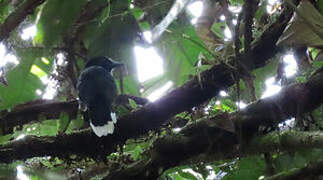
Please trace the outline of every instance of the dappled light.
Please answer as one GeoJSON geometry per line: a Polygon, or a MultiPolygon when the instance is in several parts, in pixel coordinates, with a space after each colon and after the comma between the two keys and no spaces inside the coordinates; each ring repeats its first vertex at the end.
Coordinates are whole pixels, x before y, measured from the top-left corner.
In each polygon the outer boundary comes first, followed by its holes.
{"type": "Polygon", "coordinates": [[[267,12],[270,14],[274,13],[277,9],[278,7],[279,9],[280,4],[280,0],[267,0],[268,3],[266,7],[267,12]]]}
{"type": "Polygon", "coordinates": [[[18,61],[16,56],[7,52],[6,49],[5,45],[1,43],[0,44],[0,67],[6,66],[8,62],[9,63],[13,63],[11,64],[18,65],[19,63],[19,61],[18,61]]]}
{"type": "Polygon", "coordinates": [[[21,38],[24,40],[27,40],[32,39],[36,36],[37,30],[37,29],[36,25],[32,25],[24,29],[23,30],[21,34],[21,38]]]}
{"type": "Polygon", "coordinates": [[[179,133],[182,129],[183,128],[175,128],[171,130],[175,133],[179,133]]]}
{"type": "Polygon", "coordinates": [[[243,109],[247,107],[247,104],[242,101],[238,102],[236,102],[236,105],[241,109],[243,109]]]}
{"type": "Polygon", "coordinates": [[[220,97],[221,96],[224,97],[228,96],[228,93],[226,91],[222,90],[219,92],[220,97]]]}
{"type": "Polygon", "coordinates": [[[296,74],[296,73],[298,69],[296,61],[293,55],[291,54],[289,54],[284,56],[283,60],[285,64],[284,73],[285,71],[286,77],[290,77],[296,74]]]}
{"type": "MultiPolygon", "coordinates": [[[[287,78],[294,76],[297,72],[298,69],[296,61],[293,55],[292,54],[288,54],[283,57],[284,67],[284,73],[287,78]]],[[[273,95],[278,93],[282,88],[280,84],[280,82],[276,82],[275,77],[271,77],[267,79],[266,79],[265,83],[266,87],[265,91],[262,94],[261,98],[265,98],[273,95]]]]}
{"type": "Polygon", "coordinates": [[[286,120],[281,123],[279,123],[278,127],[282,130],[288,130],[294,127],[295,123],[295,118],[291,118],[286,120]]]}
{"type": "Polygon", "coordinates": [[[191,23],[193,24],[196,24],[197,20],[197,18],[201,16],[203,8],[203,2],[199,0],[197,1],[195,1],[187,6],[187,8],[188,12],[194,17],[191,19],[191,23]]]}
{"type": "Polygon", "coordinates": [[[150,94],[150,96],[149,94],[147,98],[151,101],[153,102],[155,101],[165,94],[167,90],[168,90],[173,86],[173,82],[169,81],[167,83],[163,85],[159,88],[150,94]]]}
{"type": "Polygon", "coordinates": [[[156,51],[153,47],[145,48],[137,46],[134,48],[136,59],[136,63],[138,75],[139,82],[143,82],[148,80],[159,75],[162,75],[164,71],[163,68],[163,61],[156,51]]]}
{"type": "Polygon", "coordinates": [[[261,97],[262,98],[270,97],[271,96],[278,93],[281,89],[281,86],[276,82],[274,77],[269,77],[271,78],[266,79],[265,83],[266,87],[266,89],[263,93],[261,97]]]}
{"type": "Polygon", "coordinates": [[[42,96],[43,99],[53,99],[55,97],[57,90],[57,81],[51,78],[48,78],[47,76],[43,76],[45,77],[41,78],[42,82],[46,85],[47,85],[42,96]]]}
{"type": "Polygon", "coordinates": [[[42,93],[43,92],[39,89],[37,89],[36,92],[36,94],[40,96],[42,93]]]}
{"type": "Polygon", "coordinates": [[[241,12],[242,8],[241,6],[229,6],[229,8],[228,8],[231,12],[236,13],[236,14],[241,12]]]}
{"type": "Polygon", "coordinates": [[[227,26],[224,31],[224,35],[225,35],[227,41],[231,39],[232,38],[232,34],[229,28],[227,26]]]}
{"type": "Polygon", "coordinates": [[[148,43],[152,43],[152,35],[151,31],[147,31],[143,32],[143,34],[145,39],[148,43]]]}
{"type": "Polygon", "coordinates": [[[16,178],[18,179],[16,180],[30,180],[30,179],[24,172],[24,167],[22,165],[18,165],[16,168],[17,174],[16,178]]]}
{"type": "Polygon", "coordinates": [[[24,139],[26,135],[25,134],[21,134],[17,136],[15,140],[20,140],[24,139]]]}
{"type": "MultiPolygon", "coordinates": [[[[43,93],[42,98],[45,99],[49,99],[49,100],[54,98],[57,93],[57,91],[58,81],[55,79],[51,77],[47,77],[49,76],[47,75],[40,77],[41,80],[46,87],[43,93]]],[[[56,60],[54,63],[53,67],[52,72],[54,75],[58,75],[58,74],[57,70],[58,66],[64,66],[68,63],[67,62],[63,53],[59,53],[57,54],[56,55],[56,60]]],[[[46,65],[46,59],[42,59],[42,60],[46,65]]]]}

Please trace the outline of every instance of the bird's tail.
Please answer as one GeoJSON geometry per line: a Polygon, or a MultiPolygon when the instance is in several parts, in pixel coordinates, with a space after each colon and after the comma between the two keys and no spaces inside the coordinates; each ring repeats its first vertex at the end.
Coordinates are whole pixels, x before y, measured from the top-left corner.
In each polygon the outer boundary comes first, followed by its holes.
{"type": "Polygon", "coordinates": [[[115,113],[112,113],[111,110],[111,106],[98,102],[93,106],[89,105],[89,113],[90,121],[90,125],[93,130],[94,133],[99,137],[103,136],[107,136],[109,134],[113,134],[114,128],[114,123],[116,123],[115,113]]]}

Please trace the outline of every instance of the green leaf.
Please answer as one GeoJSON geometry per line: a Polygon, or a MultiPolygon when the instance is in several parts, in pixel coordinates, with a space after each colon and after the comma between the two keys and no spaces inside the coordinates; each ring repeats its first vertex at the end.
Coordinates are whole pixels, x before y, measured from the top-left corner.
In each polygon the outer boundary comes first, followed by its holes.
{"type": "Polygon", "coordinates": [[[130,105],[132,109],[137,109],[138,105],[137,104],[134,100],[130,99],[128,99],[130,105]]]}
{"type": "Polygon", "coordinates": [[[37,30],[38,28],[37,34],[34,40],[35,44],[44,44],[45,46],[49,46],[53,45],[62,40],[63,34],[69,29],[81,10],[82,6],[88,1],[84,0],[70,0],[66,1],[56,0],[48,0],[42,10],[40,18],[37,25],[37,30]]]}
{"type": "Polygon", "coordinates": [[[9,14],[10,1],[8,0],[3,0],[1,1],[0,2],[0,23],[3,23],[9,14]]]}
{"type": "Polygon", "coordinates": [[[125,115],[129,113],[130,111],[126,108],[123,106],[118,106],[116,110],[116,115],[117,113],[120,117],[125,115]]]}
{"type": "Polygon", "coordinates": [[[181,169],[178,169],[178,172],[180,176],[186,179],[193,180],[198,180],[198,178],[194,176],[194,175],[189,172],[185,172],[181,169]]]}
{"type": "Polygon", "coordinates": [[[163,57],[164,61],[166,82],[170,80],[175,84],[175,87],[184,84],[192,75],[196,75],[196,64],[200,53],[208,57],[210,57],[207,50],[204,48],[204,44],[199,38],[196,33],[194,27],[190,25],[184,26],[178,23],[173,23],[171,27],[169,27],[169,31],[164,33],[160,39],[156,44],[159,50],[160,55],[163,57]]]}
{"type": "Polygon", "coordinates": [[[184,180],[186,179],[182,177],[178,174],[173,174],[172,177],[173,175],[173,179],[178,180],[184,180]]]}
{"type": "Polygon", "coordinates": [[[240,159],[235,165],[237,167],[232,169],[234,170],[226,172],[228,173],[224,178],[223,176],[223,180],[242,179],[257,179],[261,176],[265,174],[266,170],[265,169],[265,163],[263,159],[263,158],[255,156],[252,156],[244,158],[240,159]]]}
{"type": "Polygon", "coordinates": [[[235,111],[237,109],[236,105],[232,100],[228,99],[223,99],[222,101],[221,99],[221,103],[220,105],[222,109],[222,110],[226,111],[231,112],[235,111]]]}
{"type": "Polygon", "coordinates": [[[12,138],[12,134],[7,134],[9,135],[1,136],[0,137],[0,144],[2,144],[6,143],[12,138]]]}
{"type": "Polygon", "coordinates": [[[138,20],[139,20],[139,18],[143,15],[144,11],[140,8],[139,7],[135,7],[131,9],[130,10],[130,11],[134,17],[138,20]]]}
{"type": "Polygon", "coordinates": [[[33,124],[32,126],[37,128],[35,130],[28,132],[29,135],[46,136],[53,136],[57,135],[58,130],[57,125],[57,121],[53,120],[45,120],[40,123],[33,124]]]}
{"type": "Polygon", "coordinates": [[[235,6],[241,6],[243,4],[243,0],[230,0],[230,5],[235,6]]]}
{"type": "Polygon", "coordinates": [[[83,126],[84,122],[83,116],[80,111],[78,111],[77,116],[75,120],[72,120],[71,124],[72,123],[73,130],[74,129],[79,129],[83,126]]]}
{"type": "Polygon", "coordinates": [[[323,61],[314,61],[312,65],[316,68],[320,68],[323,67],[323,61]]]}
{"type": "Polygon", "coordinates": [[[33,180],[39,180],[38,176],[30,176],[30,179],[33,180]]]}
{"type": "Polygon", "coordinates": [[[137,145],[133,152],[133,156],[134,160],[138,160],[140,158],[141,154],[143,151],[142,147],[139,145],[137,145]]]}
{"type": "Polygon", "coordinates": [[[217,35],[215,36],[222,38],[220,39],[224,39],[225,38],[224,33],[224,31],[223,31],[226,26],[225,22],[217,22],[219,23],[214,23],[212,26],[211,30],[217,35]]]}
{"type": "Polygon", "coordinates": [[[70,119],[68,114],[66,112],[62,112],[62,114],[61,112],[58,120],[57,123],[57,130],[60,132],[65,132],[67,129],[70,123],[70,119]]]}
{"type": "MultiPolygon", "coordinates": [[[[0,105],[0,109],[11,108],[16,105],[22,103],[38,98],[36,91],[37,89],[42,90],[46,87],[36,75],[30,72],[35,63],[39,69],[41,61],[41,57],[46,56],[52,52],[48,51],[45,51],[34,49],[17,49],[17,55],[20,64],[15,67],[6,74],[9,86],[0,86],[0,97],[2,101],[0,105]]],[[[42,68],[40,73],[42,76],[49,73],[48,70],[51,66],[51,64],[47,64],[48,69],[42,68]]]]}
{"type": "Polygon", "coordinates": [[[303,83],[307,81],[306,77],[304,76],[300,76],[296,77],[296,82],[299,83],[303,83]]]}
{"type": "Polygon", "coordinates": [[[263,1],[260,7],[260,9],[259,7],[255,14],[255,18],[256,18],[258,22],[260,21],[262,16],[263,16],[264,13],[266,13],[266,9],[267,3],[264,1],[263,1]]]}

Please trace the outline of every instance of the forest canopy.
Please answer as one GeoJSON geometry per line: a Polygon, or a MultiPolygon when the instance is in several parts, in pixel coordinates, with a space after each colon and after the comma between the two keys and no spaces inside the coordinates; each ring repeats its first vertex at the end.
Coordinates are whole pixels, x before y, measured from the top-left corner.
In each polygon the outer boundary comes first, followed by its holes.
{"type": "Polygon", "coordinates": [[[206,180],[257,179],[323,179],[323,97],[323,0],[315,0],[138,0],[0,0],[0,179],[36,180],[41,179],[101,179],[110,180],[115,179],[206,180]],[[112,109],[116,111],[117,121],[113,134],[97,138],[90,127],[88,111],[80,110],[77,86],[79,76],[90,59],[99,56],[107,57],[125,65],[112,72],[119,92],[112,109]]]}

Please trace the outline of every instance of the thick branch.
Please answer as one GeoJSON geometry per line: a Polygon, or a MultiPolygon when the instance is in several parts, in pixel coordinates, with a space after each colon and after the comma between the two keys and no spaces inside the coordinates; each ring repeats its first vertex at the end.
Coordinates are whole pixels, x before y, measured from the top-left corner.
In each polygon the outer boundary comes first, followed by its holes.
{"type": "MultiPolygon", "coordinates": [[[[1,121],[0,122],[3,134],[7,134],[12,133],[12,129],[17,126],[31,123],[40,121],[46,119],[58,119],[61,113],[67,113],[70,119],[75,119],[77,115],[78,108],[78,104],[77,100],[65,102],[57,102],[50,100],[35,100],[24,104],[18,105],[9,112],[6,110],[0,111],[0,117],[1,121]]],[[[121,105],[128,104],[128,99],[134,100],[137,104],[141,105],[145,105],[149,101],[147,99],[130,95],[122,94],[117,97],[116,102],[117,105],[121,105]]]]}
{"type": "Polygon", "coordinates": [[[9,112],[6,110],[0,111],[0,121],[1,127],[3,131],[1,132],[4,134],[12,133],[12,129],[17,126],[39,121],[42,119],[55,119],[59,118],[60,114],[64,112],[68,114],[71,119],[76,118],[78,107],[78,101],[61,102],[57,102],[49,100],[37,100],[21,105],[17,106],[9,112]]]}
{"type": "Polygon", "coordinates": [[[292,152],[296,150],[299,150],[313,148],[323,148],[323,133],[321,132],[306,132],[290,131],[286,131],[281,133],[279,132],[274,132],[267,135],[253,138],[251,142],[248,144],[248,148],[245,150],[246,154],[259,154],[268,152],[272,152],[287,151],[292,152]]]}
{"type": "Polygon", "coordinates": [[[283,89],[281,93],[275,96],[260,100],[250,105],[242,111],[231,114],[224,114],[207,119],[206,118],[190,125],[183,129],[180,134],[170,135],[162,138],[155,142],[148,158],[143,160],[127,169],[117,171],[110,174],[106,179],[154,179],[158,177],[162,171],[182,164],[188,163],[222,159],[236,157],[240,155],[253,153],[254,154],[269,152],[276,150],[297,150],[297,147],[323,147],[323,137],[322,133],[303,133],[303,137],[299,134],[293,133],[280,136],[272,135],[262,139],[253,141],[249,145],[247,142],[241,143],[245,146],[238,151],[239,142],[237,140],[237,135],[243,134],[247,134],[250,139],[252,134],[257,133],[260,126],[273,126],[289,117],[295,116],[297,112],[302,113],[310,111],[319,106],[323,101],[323,70],[315,76],[311,78],[307,83],[291,85],[283,89]],[[236,135],[228,131],[230,122],[236,126],[236,135]],[[297,108],[303,104],[307,105],[301,109],[297,108]],[[283,138],[282,142],[280,138],[283,138]]]}
{"type": "Polygon", "coordinates": [[[299,180],[310,179],[314,179],[320,175],[323,175],[323,170],[322,172],[323,166],[323,162],[321,159],[320,161],[308,163],[302,168],[295,168],[285,172],[280,173],[278,174],[265,179],[267,180],[299,180]]]}
{"type": "MultiPolygon", "coordinates": [[[[208,137],[200,136],[200,139],[195,139],[190,142],[189,137],[184,137],[180,135],[174,135],[161,139],[159,143],[163,143],[163,148],[157,147],[160,149],[155,148],[150,152],[152,156],[129,165],[129,167],[118,171],[110,171],[111,173],[104,179],[109,180],[121,178],[124,179],[133,179],[137,178],[144,179],[157,179],[164,170],[179,165],[195,164],[213,162],[217,160],[220,160],[248,155],[254,155],[269,152],[283,151],[294,152],[297,150],[305,148],[323,148],[323,133],[319,132],[303,132],[287,131],[280,134],[276,132],[265,135],[266,136],[256,137],[248,146],[248,148],[244,151],[237,152],[237,149],[226,148],[225,144],[222,143],[218,145],[220,149],[214,152],[212,150],[210,146],[214,145],[210,141],[209,148],[201,147],[202,141],[207,138],[210,140],[213,138],[211,132],[208,137]],[[177,165],[166,162],[164,161],[168,159],[177,161],[184,156],[188,156],[189,158],[178,163],[177,165]],[[161,151],[167,152],[165,147],[174,149],[173,152],[169,152],[161,157],[159,156],[161,151]],[[193,150],[199,148],[204,148],[201,154],[195,154],[193,150]],[[172,143],[169,145],[166,143],[172,143]],[[159,159],[164,158],[166,159],[159,159]]],[[[216,138],[213,143],[219,143],[218,141],[222,136],[219,130],[216,138]]],[[[292,171],[292,174],[287,173],[282,175],[290,175],[295,178],[294,173],[299,174],[300,170],[292,171]]],[[[283,177],[279,174],[272,177],[283,177]]],[[[309,165],[312,167],[318,167],[315,165],[309,165]]],[[[309,171],[305,169],[305,173],[308,173],[309,171]]],[[[226,141],[225,137],[222,142],[226,141]]],[[[209,132],[210,127],[207,127],[209,132]]]]}
{"type": "Polygon", "coordinates": [[[40,5],[46,1],[44,0],[27,0],[19,6],[16,11],[15,11],[8,16],[3,24],[0,25],[0,42],[5,39],[9,37],[11,31],[12,31],[25,19],[27,15],[32,14],[36,8],[40,5]]]}

